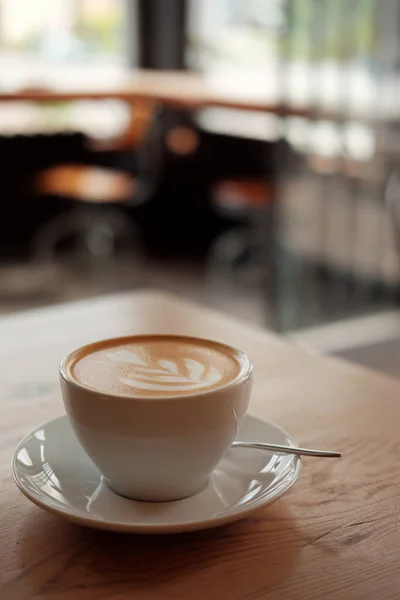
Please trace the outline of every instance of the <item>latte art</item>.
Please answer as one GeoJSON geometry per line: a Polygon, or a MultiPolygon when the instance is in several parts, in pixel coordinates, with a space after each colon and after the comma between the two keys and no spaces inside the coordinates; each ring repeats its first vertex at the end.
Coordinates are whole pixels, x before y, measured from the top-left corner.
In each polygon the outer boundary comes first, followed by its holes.
{"type": "Polygon", "coordinates": [[[138,396],[172,396],[188,394],[220,387],[235,378],[240,373],[240,365],[233,350],[217,343],[171,336],[139,336],[123,343],[118,339],[115,344],[109,342],[94,344],[88,347],[86,353],[79,357],[70,368],[71,374],[78,382],[95,389],[114,394],[138,396]]]}
{"type": "Polygon", "coordinates": [[[156,365],[149,364],[137,354],[127,351],[108,352],[107,356],[110,360],[135,365],[136,369],[133,369],[132,377],[128,378],[120,377],[120,382],[127,385],[144,390],[161,391],[187,391],[210,387],[211,385],[220,381],[222,377],[216,368],[211,367],[207,370],[203,364],[195,360],[188,358],[184,358],[178,363],[171,360],[158,360],[156,365]]]}

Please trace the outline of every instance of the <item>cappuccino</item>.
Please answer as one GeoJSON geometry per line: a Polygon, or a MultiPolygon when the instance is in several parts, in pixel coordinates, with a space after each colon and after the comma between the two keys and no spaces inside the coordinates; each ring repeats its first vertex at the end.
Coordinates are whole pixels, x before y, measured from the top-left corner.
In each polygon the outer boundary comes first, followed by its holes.
{"type": "Polygon", "coordinates": [[[148,397],[165,397],[189,395],[222,387],[236,379],[242,371],[241,356],[235,349],[212,341],[177,336],[147,335],[103,341],[95,343],[80,349],[73,357],[67,367],[71,378],[82,385],[97,391],[119,396],[148,397]]]}

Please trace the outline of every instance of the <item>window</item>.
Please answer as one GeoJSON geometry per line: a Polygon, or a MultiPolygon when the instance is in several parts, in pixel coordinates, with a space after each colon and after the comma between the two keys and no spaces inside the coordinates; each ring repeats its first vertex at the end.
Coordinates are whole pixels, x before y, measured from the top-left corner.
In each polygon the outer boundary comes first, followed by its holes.
{"type": "MultiPolygon", "coordinates": [[[[126,62],[125,21],[124,17],[127,0],[0,0],[0,85],[2,89],[18,89],[26,87],[67,87],[100,86],[118,79],[126,62]]],[[[109,102],[44,105],[19,102],[0,106],[0,133],[76,128],[109,136],[123,127],[127,119],[125,107],[109,102]]]]}
{"type": "Polygon", "coordinates": [[[285,23],[284,4],[283,0],[191,0],[189,5],[188,40],[188,62],[192,67],[205,71],[227,70],[231,69],[242,70],[250,69],[254,70],[263,68],[276,60],[278,43],[285,23]]]}
{"type": "Polygon", "coordinates": [[[0,0],[0,85],[4,88],[16,88],[26,86],[45,86],[48,82],[58,84],[58,80],[70,75],[59,66],[69,67],[70,74],[76,79],[83,75],[88,67],[101,66],[104,71],[114,71],[124,64],[124,0],[0,0]]]}
{"type": "MultiPolygon", "coordinates": [[[[267,83],[271,97],[279,95],[301,103],[312,101],[316,105],[356,103],[357,107],[371,98],[371,87],[375,83],[374,74],[377,70],[379,5],[377,0],[357,0],[351,3],[346,0],[332,0],[324,3],[319,0],[191,0],[190,4],[188,28],[188,61],[191,66],[212,75],[224,76],[240,82],[241,87],[249,85],[255,88],[262,82],[267,83]]],[[[393,7],[385,12],[386,30],[398,23],[398,3],[393,3],[393,7]]],[[[386,55],[392,51],[389,43],[382,53],[386,55]]],[[[398,39],[398,33],[391,33],[392,40],[398,39]]]]}
{"type": "Polygon", "coordinates": [[[0,46],[3,53],[16,56],[36,56],[40,60],[61,61],[93,61],[102,60],[120,62],[123,55],[123,0],[34,0],[0,0],[0,46]]]}

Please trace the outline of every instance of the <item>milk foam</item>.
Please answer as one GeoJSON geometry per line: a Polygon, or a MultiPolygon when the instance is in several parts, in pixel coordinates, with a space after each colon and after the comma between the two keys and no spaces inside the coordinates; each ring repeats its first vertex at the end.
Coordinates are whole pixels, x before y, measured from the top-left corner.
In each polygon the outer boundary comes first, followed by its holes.
{"type": "Polygon", "coordinates": [[[71,367],[71,373],[76,380],[85,385],[101,391],[117,394],[137,396],[166,396],[183,395],[215,388],[225,384],[236,377],[240,370],[240,365],[233,353],[216,343],[174,337],[142,336],[125,343],[114,344],[110,342],[93,344],[88,351],[80,356],[71,367]]]}
{"type": "MultiPolygon", "coordinates": [[[[140,356],[140,347],[137,354],[130,351],[120,351],[110,352],[106,355],[109,360],[136,365],[130,378],[119,377],[119,381],[124,384],[143,390],[160,391],[190,391],[209,387],[213,384],[217,383],[222,380],[222,376],[214,366],[206,369],[206,365],[192,359],[183,357],[182,362],[186,368],[184,373],[180,370],[177,362],[172,360],[158,360],[156,364],[152,364],[148,361],[140,356]]],[[[147,353],[141,351],[142,355],[147,353]]]]}

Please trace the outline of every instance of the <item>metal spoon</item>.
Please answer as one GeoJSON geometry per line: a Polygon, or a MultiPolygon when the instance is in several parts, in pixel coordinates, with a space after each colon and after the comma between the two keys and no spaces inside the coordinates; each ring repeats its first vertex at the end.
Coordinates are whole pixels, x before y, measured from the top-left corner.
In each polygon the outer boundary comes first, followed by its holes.
{"type": "Polygon", "coordinates": [[[251,442],[236,441],[232,443],[232,447],[236,447],[249,448],[273,451],[280,453],[300,455],[319,457],[340,458],[342,454],[338,452],[303,448],[275,444],[251,442]]]}

